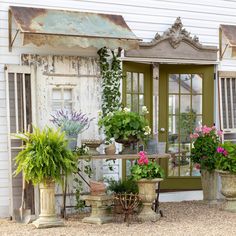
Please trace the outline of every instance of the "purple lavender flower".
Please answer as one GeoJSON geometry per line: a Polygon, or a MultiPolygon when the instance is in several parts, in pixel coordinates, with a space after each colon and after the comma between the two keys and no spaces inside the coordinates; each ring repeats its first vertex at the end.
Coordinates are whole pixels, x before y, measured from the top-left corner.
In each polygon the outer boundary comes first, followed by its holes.
{"type": "Polygon", "coordinates": [[[52,123],[59,127],[68,135],[78,135],[78,134],[83,132],[87,129],[89,128],[90,124],[91,121],[95,119],[94,118],[90,118],[85,114],[80,111],[80,112],[73,111],[71,112],[63,110],[58,110],[55,115],[51,115],[52,117],[52,123]]]}

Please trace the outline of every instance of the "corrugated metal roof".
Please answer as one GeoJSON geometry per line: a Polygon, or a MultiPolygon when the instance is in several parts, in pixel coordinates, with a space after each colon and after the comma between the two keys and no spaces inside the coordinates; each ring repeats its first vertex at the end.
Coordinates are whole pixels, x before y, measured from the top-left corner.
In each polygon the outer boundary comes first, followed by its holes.
{"type": "Polygon", "coordinates": [[[223,33],[229,42],[230,46],[234,47],[235,45],[236,47],[236,25],[220,25],[220,27],[223,33]]]}
{"type": "Polygon", "coordinates": [[[20,31],[26,35],[28,35],[25,39],[25,44],[31,42],[37,45],[41,45],[48,42],[42,42],[46,39],[49,39],[49,35],[57,36],[57,40],[61,41],[61,43],[65,43],[67,41],[62,36],[71,36],[78,37],[73,44],[73,40],[67,43],[73,46],[75,44],[84,47],[92,46],[100,48],[102,46],[110,46],[114,47],[123,45],[124,46],[130,47],[132,43],[130,42],[125,46],[126,41],[133,41],[133,43],[137,48],[138,39],[130,29],[121,15],[114,15],[94,13],[50,9],[19,7],[11,6],[10,9],[20,31]],[[102,39],[97,46],[95,41],[100,39],[102,39]],[[40,37],[36,37],[36,35],[41,35],[40,37]],[[40,41],[34,41],[38,39],[40,41]],[[120,41],[113,41],[118,40],[120,41]]]}

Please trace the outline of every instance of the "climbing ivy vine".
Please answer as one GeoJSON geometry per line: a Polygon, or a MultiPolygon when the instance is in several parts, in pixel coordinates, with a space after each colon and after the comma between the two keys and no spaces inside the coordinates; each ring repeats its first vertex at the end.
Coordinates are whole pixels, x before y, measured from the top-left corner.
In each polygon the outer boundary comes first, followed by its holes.
{"type": "Polygon", "coordinates": [[[118,110],[121,106],[120,82],[123,76],[122,74],[121,63],[119,59],[121,49],[120,49],[116,52],[105,47],[103,47],[98,51],[100,67],[102,79],[102,117],[106,116],[109,112],[112,112],[118,110]]]}

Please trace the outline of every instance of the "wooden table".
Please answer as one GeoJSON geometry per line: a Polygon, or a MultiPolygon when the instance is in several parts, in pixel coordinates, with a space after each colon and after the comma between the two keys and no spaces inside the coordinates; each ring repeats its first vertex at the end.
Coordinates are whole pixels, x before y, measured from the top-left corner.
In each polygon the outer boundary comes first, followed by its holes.
{"type": "MultiPolygon", "coordinates": [[[[122,179],[126,178],[126,161],[129,160],[136,160],[139,158],[138,154],[117,154],[111,155],[99,154],[101,155],[97,155],[89,156],[90,155],[84,156],[80,156],[79,159],[83,159],[100,160],[121,160],[125,160],[123,161],[122,162],[122,179]]],[[[156,160],[167,159],[171,158],[171,155],[166,153],[162,153],[164,154],[153,154],[147,155],[148,158],[154,160],[154,159],[156,160]]]]}

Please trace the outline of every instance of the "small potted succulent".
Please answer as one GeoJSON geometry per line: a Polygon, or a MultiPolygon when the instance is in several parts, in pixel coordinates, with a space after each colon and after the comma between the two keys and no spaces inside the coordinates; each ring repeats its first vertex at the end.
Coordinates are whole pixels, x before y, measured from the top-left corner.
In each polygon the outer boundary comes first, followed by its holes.
{"type": "Polygon", "coordinates": [[[147,220],[150,221],[154,221],[158,220],[160,216],[154,212],[151,208],[156,196],[156,185],[163,180],[164,174],[164,172],[162,168],[157,164],[156,160],[149,160],[145,152],[141,151],[140,153],[139,151],[139,158],[136,162],[131,168],[131,175],[133,179],[133,180],[137,181],[140,196],[144,207],[140,214],[140,218],[145,221],[147,220]]]}
{"type": "Polygon", "coordinates": [[[202,126],[196,128],[194,133],[189,136],[193,142],[193,147],[191,150],[191,155],[190,157],[192,161],[201,172],[201,177],[203,192],[203,198],[210,203],[217,203],[217,196],[218,188],[217,173],[215,172],[216,166],[216,156],[217,148],[221,142],[221,138],[222,132],[216,129],[215,125],[212,127],[202,126]],[[211,188],[208,187],[211,186],[211,188]]]}
{"type": "Polygon", "coordinates": [[[222,186],[221,188],[221,192],[226,198],[226,203],[224,209],[228,211],[235,212],[236,212],[236,144],[234,144],[230,142],[227,142],[217,148],[216,159],[216,165],[217,171],[219,174],[221,178],[221,182],[222,186]]]}
{"type": "Polygon", "coordinates": [[[16,176],[21,172],[23,172],[26,181],[32,181],[34,185],[39,184],[40,192],[40,213],[39,218],[32,223],[38,228],[43,228],[63,225],[63,222],[56,217],[55,210],[55,182],[62,183],[62,177],[63,175],[67,176],[76,170],[76,160],[74,155],[68,147],[68,142],[65,138],[65,133],[51,128],[46,127],[42,131],[38,128],[34,128],[32,133],[27,133],[16,136],[24,142],[24,148],[15,158],[17,167],[15,173],[16,176]]]}
{"type": "Polygon", "coordinates": [[[139,141],[147,141],[151,132],[151,130],[148,124],[148,120],[145,118],[145,114],[149,113],[148,112],[146,107],[143,107],[142,112],[142,114],[137,113],[135,112],[131,112],[130,109],[126,108],[110,113],[106,116],[102,117],[101,116],[98,123],[101,130],[102,127],[107,140],[109,141],[113,138],[114,138],[116,142],[123,144],[125,146],[130,146],[130,144],[134,144],[138,142],[139,141]]]}
{"type": "Polygon", "coordinates": [[[85,114],[80,111],[81,112],[63,110],[58,110],[54,115],[50,115],[52,116],[52,122],[56,127],[61,128],[61,131],[64,131],[69,140],[69,145],[72,150],[74,150],[77,144],[77,135],[81,133],[88,129],[90,125],[90,122],[95,119],[94,118],[90,118],[85,114]]]}

